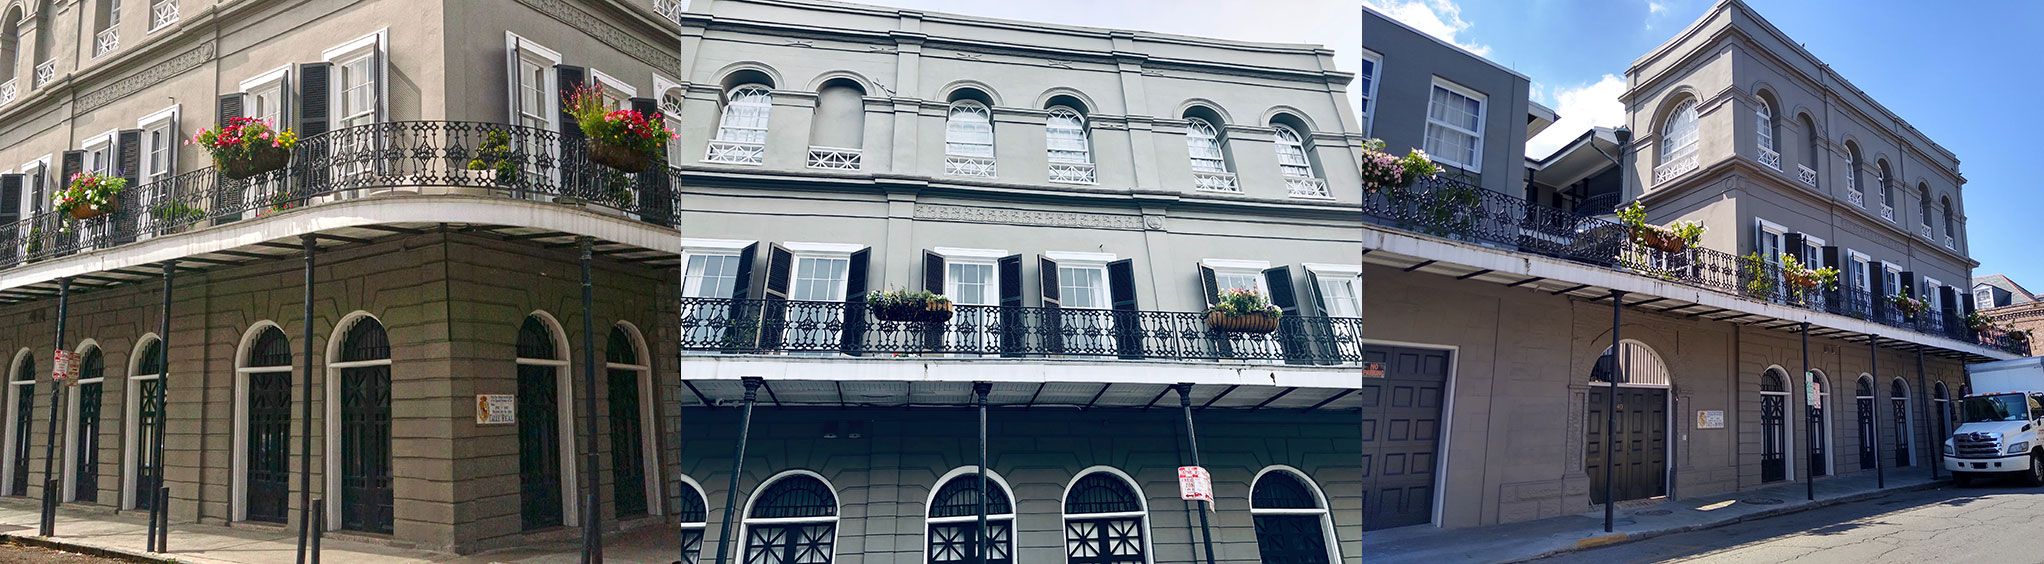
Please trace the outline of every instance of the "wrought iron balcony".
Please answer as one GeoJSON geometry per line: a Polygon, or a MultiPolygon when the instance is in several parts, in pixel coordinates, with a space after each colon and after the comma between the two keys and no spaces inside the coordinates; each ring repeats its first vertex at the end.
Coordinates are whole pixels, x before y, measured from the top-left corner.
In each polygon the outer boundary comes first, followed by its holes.
{"type": "Polygon", "coordinates": [[[118,49],[120,45],[120,40],[117,29],[113,28],[98,31],[95,36],[94,51],[94,57],[98,57],[114,51],[118,49]]]}
{"type": "Polygon", "coordinates": [[[1741,256],[1706,248],[1692,248],[1680,253],[1669,253],[1635,243],[1624,224],[1579,213],[1543,206],[1464,182],[1444,177],[1424,180],[1409,188],[1366,192],[1363,205],[1367,220],[1386,227],[1543,255],[1595,266],[1615,269],[1746,298],[1838,314],[1922,333],[1939,335],[2027,356],[2028,344],[2005,335],[1978,334],[1963,323],[1947,323],[1945,313],[1931,311],[1908,318],[1887,305],[1886,296],[1855,295],[1853,290],[1816,289],[1801,291],[1789,287],[1778,264],[1752,256],[1741,256]]]}
{"type": "Polygon", "coordinates": [[[681,298],[681,332],[682,350],[713,354],[825,354],[948,357],[1101,357],[1161,360],[1244,360],[1310,364],[1342,364],[1362,361],[1361,318],[1282,316],[1277,332],[1266,334],[1220,332],[1207,327],[1204,313],[1043,307],[958,306],[951,321],[938,323],[880,321],[860,303],[757,299],[681,298]]]}
{"type": "Polygon", "coordinates": [[[55,78],[55,60],[49,60],[38,64],[34,69],[32,88],[38,89],[47,84],[55,78]]]}
{"type": "Polygon", "coordinates": [[[808,167],[817,169],[857,171],[861,169],[862,149],[815,146],[810,146],[807,160],[808,167]]]}
{"type": "Polygon", "coordinates": [[[343,129],[303,139],[294,149],[291,163],[283,169],[239,181],[222,177],[209,167],[134,185],[118,194],[113,212],[93,219],[75,220],[50,210],[34,213],[17,222],[0,225],[0,268],[119,246],[151,238],[387,192],[473,195],[576,204],[660,225],[672,225],[679,212],[677,192],[679,170],[668,168],[642,173],[622,173],[588,160],[585,144],[552,131],[491,123],[422,121],[379,123],[343,129]]]}

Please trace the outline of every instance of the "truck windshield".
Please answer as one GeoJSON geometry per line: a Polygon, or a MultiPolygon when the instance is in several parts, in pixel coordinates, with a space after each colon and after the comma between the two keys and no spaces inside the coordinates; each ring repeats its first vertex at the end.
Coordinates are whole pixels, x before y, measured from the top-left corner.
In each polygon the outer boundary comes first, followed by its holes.
{"type": "Polygon", "coordinates": [[[1962,402],[1963,423],[1987,422],[2020,421],[2028,419],[2027,400],[2022,394],[1999,394],[1995,395],[1966,398],[1962,402]]]}

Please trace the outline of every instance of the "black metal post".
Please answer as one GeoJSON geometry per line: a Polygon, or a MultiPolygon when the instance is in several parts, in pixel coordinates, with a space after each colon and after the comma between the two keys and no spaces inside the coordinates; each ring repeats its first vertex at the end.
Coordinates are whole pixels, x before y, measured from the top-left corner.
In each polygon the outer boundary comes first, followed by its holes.
{"type": "Polygon", "coordinates": [[[1621,337],[1622,309],[1625,292],[1613,289],[1611,293],[1613,306],[1612,311],[1613,318],[1611,336],[1612,365],[1608,383],[1604,433],[1605,438],[1604,510],[1603,530],[1608,533],[1614,531],[1615,507],[1613,484],[1615,447],[1615,430],[1617,423],[1615,396],[1618,390],[1618,382],[1623,379],[1623,356],[1621,348],[1621,337]]]}
{"type": "Polygon", "coordinates": [[[1810,325],[1807,321],[1800,324],[1802,370],[1799,385],[1801,389],[1803,418],[1806,438],[1804,458],[1805,462],[1803,472],[1806,489],[1806,500],[1814,500],[1814,468],[1813,459],[1815,445],[1810,431],[1814,422],[1811,404],[1813,399],[1810,388],[1812,377],[1809,361],[1809,333],[1810,325]]]}
{"type": "Polygon", "coordinates": [[[599,494],[600,482],[597,444],[597,373],[594,353],[595,349],[593,314],[593,286],[591,270],[593,238],[579,237],[579,261],[580,265],[583,345],[583,370],[585,375],[583,400],[587,426],[583,502],[582,563],[594,564],[603,562],[599,494]]]}
{"type": "Polygon", "coordinates": [[[163,442],[168,419],[166,409],[170,370],[168,360],[172,295],[177,260],[169,260],[162,265],[163,287],[159,326],[159,353],[156,392],[151,399],[156,421],[151,433],[152,446],[148,463],[153,470],[156,488],[151,491],[136,494],[152,496],[149,550],[160,553],[167,551],[167,530],[166,483],[163,459],[163,442]]]}
{"type": "MultiPolygon", "coordinates": [[[[1192,384],[1188,383],[1181,383],[1174,386],[1178,393],[1189,445],[1192,465],[1196,467],[1200,466],[1198,446],[1189,396],[1192,384]]],[[[1214,564],[1215,556],[1208,515],[1210,501],[1199,500],[1199,517],[1207,564],[1214,564]]]]}
{"type": "Polygon", "coordinates": [[[989,511],[987,473],[988,463],[988,425],[987,398],[992,385],[987,382],[976,382],[973,387],[979,422],[978,429],[978,451],[977,475],[979,496],[978,503],[976,546],[978,551],[976,561],[984,562],[989,551],[989,536],[987,526],[987,518],[989,511]]]}
{"type": "Polygon", "coordinates": [[[300,519],[296,563],[318,562],[318,539],[323,533],[323,499],[317,504],[311,497],[311,467],[313,430],[312,426],[314,403],[312,383],[314,379],[313,368],[314,358],[313,339],[315,274],[317,241],[313,235],[303,235],[301,241],[304,256],[301,349],[302,377],[299,385],[303,391],[301,402],[301,419],[299,494],[300,519]]]}
{"type": "MultiPolygon", "coordinates": [[[[1923,346],[1919,344],[1916,348],[1916,365],[1919,382],[1915,396],[1919,399],[1919,406],[1924,413],[1929,413],[1929,398],[1930,390],[1927,386],[1927,377],[1924,363],[1923,346]]],[[[1933,480],[1940,479],[1940,471],[1941,461],[1935,457],[1942,456],[1942,442],[1931,436],[1924,446],[1928,447],[1920,450],[1923,454],[1922,458],[1930,465],[1933,480]]],[[[1928,435],[1931,431],[1930,426],[1926,425],[1924,431],[1928,435]]]]}
{"type": "MultiPolygon", "coordinates": [[[[1874,460],[1876,465],[1877,483],[1877,489],[1885,489],[1885,467],[1882,463],[1882,458],[1879,428],[1881,426],[1878,417],[1872,414],[1866,414],[1872,430],[1871,443],[1875,451],[1874,460]]],[[[1876,415],[1880,412],[1878,360],[1878,337],[1870,334],[1870,358],[1869,373],[1872,380],[1873,405],[1869,407],[1876,415]]]]}
{"type": "MultiPolygon", "coordinates": [[[[55,378],[53,363],[50,409],[50,423],[46,435],[45,462],[43,469],[45,477],[38,534],[45,537],[54,536],[54,521],[62,481],[54,476],[57,434],[57,426],[60,422],[62,391],[68,386],[55,378]]],[[[65,331],[68,312],[69,278],[60,278],[55,327],[55,354],[65,354],[65,331]]]]}
{"type": "Polygon", "coordinates": [[[715,564],[725,564],[727,557],[732,525],[739,496],[738,491],[747,444],[749,440],[749,429],[753,408],[757,398],[759,388],[763,385],[763,379],[756,377],[747,377],[743,379],[744,390],[738,439],[732,461],[732,467],[725,499],[725,505],[718,540],[715,564]]]}

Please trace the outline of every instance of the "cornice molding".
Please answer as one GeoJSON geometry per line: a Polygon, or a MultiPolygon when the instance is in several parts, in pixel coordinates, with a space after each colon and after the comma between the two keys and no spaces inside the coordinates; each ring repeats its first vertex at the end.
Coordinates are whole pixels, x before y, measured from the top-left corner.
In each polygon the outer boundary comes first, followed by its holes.
{"type": "Polygon", "coordinates": [[[522,4],[548,15],[636,59],[662,69],[678,69],[683,66],[679,56],[647,43],[635,35],[598,18],[583,9],[563,0],[517,0],[522,4]]]}

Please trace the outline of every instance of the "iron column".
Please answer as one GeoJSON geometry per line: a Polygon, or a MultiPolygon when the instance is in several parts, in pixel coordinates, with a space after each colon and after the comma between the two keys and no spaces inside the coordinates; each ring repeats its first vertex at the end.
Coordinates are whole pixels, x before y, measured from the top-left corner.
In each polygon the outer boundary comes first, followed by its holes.
{"type": "Polygon", "coordinates": [[[312,421],[313,417],[313,326],[316,255],[317,245],[315,236],[305,235],[301,238],[304,256],[302,329],[301,338],[302,378],[299,385],[303,391],[302,401],[300,459],[300,523],[297,550],[297,562],[318,561],[317,539],[312,538],[323,534],[323,526],[313,527],[315,506],[311,496],[311,446],[313,435],[312,421]]]}
{"type": "MultiPolygon", "coordinates": [[[[1874,458],[1877,474],[1877,488],[1885,489],[1885,466],[1881,464],[1879,424],[1878,419],[1871,414],[1865,414],[1872,430],[1872,447],[1875,451],[1874,458]]],[[[1878,337],[1870,335],[1870,358],[1869,373],[1873,380],[1872,384],[1874,397],[1873,405],[1869,406],[1869,410],[1878,413],[1879,409],[1878,393],[1879,389],[1878,362],[1878,337]]]]}
{"type": "MultiPolygon", "coordinates": [[[[1174,386],[1178,393],[1189,445],[1192,465],[1196,467],[1200,466],[1197,441],[1190,404],[1189,393],[1192,386],[1190,383],[1181,383],[1174,386]]],[[[1214,564],[1214,548],[1212,540],[1208,515],[1209,502],[1202,499],[1199,503],[1199,516],[1207,564],[1214,564]]]]}
{"type": "Polygon", "coordinates": [[[1613,317],[1611,336],[1612,366],[1608,384],[1604,433],[1605,438],[1604,506],[1603,531],[1613,532],[1615,517],[1615,503],[1613,499],[1613,486],[1615,446],[1615,430],[1617,423],[1615,396],[1618,390],[1618,382],[1623,379],[1623,355],[1621,349],[1621,336],[1622,308],[1625,292],[1612,289],[1613,317]]]}
{"type": "MultiPolygon", "coordinates": [[[[1924,412],[1929,413],[1929,391],[1924,363],[1923,346],[1919,343],[1916,347],[1916,365],[1919,382],[1917,397],[1920,398],[1919,406],[1924,412]]],[[[1939,468],[1942,462],[1930,456],[1932,452],[1942,453],[1941,441],[1936,441],[1934,436],[1925,445],[1930,448],[1921,449],[1927,462],[1931,469],[1933,481],[1940,478],[1939,468]]],[[[1927,434],[1932,432],[1928,424],[1923,431],[1927,434]]]]}
{"type": "Polygon", "coordinates": [[[165,476],[163,458],[163,442],[168,418],[166,410],[169,369],[168,357],[172,298],[176,260],[165,261],[162,267],[164,283],[159,325],[159,372],[154,397],[146,400],[152,401],[156,420],[152,433],[152,446],[149,455],[149,465],[153,470],[156,491],[139,492],[135,495],[153,495],[150,514],[152,536],[149,543],[151,550],[158,553],[167,551],[168,491],[165,476]]]}
{"type": "MultiPolygon", "coordinates": [[[[38,535],[46,537],[54,536],[54,522],[61,481],[54,476],[57,434],[56,428],[60,421],[62,392],[66,384],[55,379],[54,364],[50,404],[51,415],[50,424],[46,434],[45,462],[43,470],[45,478],[38,535]]],[[[65,327],[68,311],[69,278],[60,278],[55,325],[56,331],[55,355],[64,355],[65,327]]]]}
{"type": "Polygon", "coordinates": [[[583,494],[583,548],[582,561],[588,564],[599,563],[603,561],[599,496],[600,481],[597,445],[597,405],[595,397],[597,393],[593,312],[593,286],[591,270],[593,239],[585,236],[578,238],[581,285],[582,325],[583,336],[584,406],[588,430],[585,460],[585,490],[583,494]]]}
{"type": "Polygon", "coordinates": [[[978,490],[976,547],[979,561],[985,562],[989,547],[989,535],[987,529],[987,517],[989,512],[987,475],[988,459],[988,430],[987,399],[991,386],[989,382],[976,382],[973,387],[979,422],[979,453],[977,469],[978,490]]]}
{"type": "Polygon", "coordinates": [[[1806,321],[1800,324],[1802,370],[1799,385],[1801,389],[1803,417],[1806,437],[1804,479],[1806,486],[1806,500],[1814,500],[1814,470],[1813,466],[1814,442],[1811,438],[1815,435],[1811,430],[1814,423],[1811,405],[1812,398],[1810,387],[1813,381],[1809,363],[1808,334],[1811,325],[1806,321]]]}
{"type": "Polygon", "coordinates": [[[749,433],[750,420],[759,389],[763,384],[763,379],[756,377],[747,377],[743,379],[744,390],[738,440],[733,457],[732,468],[725,500],[725,505],[718,540],[715,564],[725,564],[728,552],[728,543],[738,496],[738,490],[749,433]]]}

